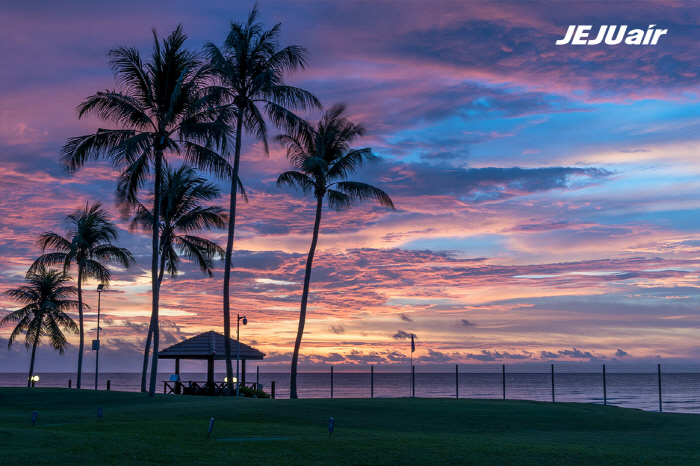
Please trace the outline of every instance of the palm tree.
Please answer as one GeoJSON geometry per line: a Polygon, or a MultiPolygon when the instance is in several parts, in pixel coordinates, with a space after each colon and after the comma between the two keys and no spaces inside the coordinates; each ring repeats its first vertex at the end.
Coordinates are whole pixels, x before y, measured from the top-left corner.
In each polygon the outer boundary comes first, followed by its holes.
{"type": "MultiPolygon", "coordinates": [[[[214,242],[191,234],[200,230],[225,227],[227,218],[220,207],[202,207],[201,203],[216,199],[221,196],[220,190],[201,176],[193,169],[184,165],[175,171],[168,166],[164,176],[160,205],[160,267],[158,277],[158,286],[160,287],[166,270],[173,279],[177,276],[180,264],[180,255],[194,262],[204,274],[212,277],[213,259],[223,257],[225,251],[214,242]]],[[[141,228],[146,231],[153,231],[153,212],[137,200],[135,207],[135,216],[131,225],[131,229],[141,228]]],[[[141,388],[142,392],[146,392],[146,377],[148,366],[148,359],[153,331],[149,329],[144,356],[141,388]]],[[[240,187],[243,197],[246,192],[240,187]]]]}
{"type": "Polygon", "coordinates": [[[28,379],[28,387],[31,386],[37,346],[42,343],[42,338],[47,337],[51,346],[62,355],[68,343],[60,327],[67,332],[78,333],[78,328],[73,320],[65,311],[78,307],[78,302],[68,298],[77,293],[77,288],[73,286],[64,286],[72,278],[63,272],[46,268],[40,265],[27,273],[25,278],[28,284],[5,292],[10,297],[24,305],[24,307],[9,314],[0,321],[0,326],[12,322],[18,322],[9,338],[8,349],[23,332],[25,332],[25,346],[28,351],[31,346],[32,350],[28,379]]]}
{"type": "Polygon", "coordinates": [[[73,263],[77,264],[78,272],[77,286],[79,319],[79,344],[77,388],[81,388],[82,365],[84,342],[83,303],[82,296],[82,284],[93,278],[104,284],[108,284],[111,277],[111,271],[101,263],[110,263],[128,268],[135,262],[133,256],[128,249],[116,247],[111,242],[118,240],[118,232],[115,224],[109,221],[107,211],[101,208],[101,203],[97,202],[92,205],[86,204],[85,208],[66,216],[67,232],[67,237],[51,232],[46,232],[40,235],[37,243],[44,253],[48,249],[55,251],[38,257],[30,269],[30,272],[41,270],[44,266],[63,264],[64,274],[68,272],[73,263]]]}
{"type": "Polygon", "coordinates": [[[233,372],[231,358],[230,331],[230,283],[236,212],[236,183],[232,181],[238,179],[243,128],[262,142],[268,152],[266,116],[277,126],[290,129],[302,121],[290,110],[321,109],[321,104],[314,95],[301,89],[284,84],[284,74],[306,68],[308,52],[304,47],[294,45],[283,48],[279,47],[280,23],[276,24],[272,29],[265,31],[260,23],[256,23],[258,12],[256,5],[249,14],[247,23],[231,23],[230,31],[222,49],[210,43],[204,46],[219,83],[218,96],[229,103],[236,120],[234,157],[232,170],[228,233],[224,267],[223,307],[227,379],[229,393],[233,392],[233,372]]]}
{"type": "Polygon", "coordinates": [[[287,149],[287,155],[296,170],[284,172],[277,179],[278,186],[286,185],[301,191],[305,194],[316,198],[316,212],[311,245],[306,264],[298,330],[292,360],[291,371],[290,398],[297,398],[296,380],[298,355],[304,330],[312,265],[319,234],[323,203],[325,198],[331,208],[348,208],[353,200],[363,201],[370,199],[377,200],[380,205],[394,209],[393,202],[384,191],[365,183],[346,180],[348,176],[358,171],[364,161],[372,161],[378,159],[369,148],[351,149],[350,146],[356,138],[363,135],[365,131],[362,126],[351,123],[344,115],[345,104],[336,104],[323,115],[316,128],[309,126],[301,127],[295,132],[278,136],[277,140],[287,149]]]}
{"type": "MultiPolygon", "coordinates": [[[[153,199],[160,199],[162,167],[166,152],[181,155],[190,163],[221,176],[230,176],[228,164],[216,151],[224,151],[232,117],[227,108],[218,105],[213,94],[206,92],[211,70],[202,63],[196,54],[184,47],[185,36],[180,25],[176,30],[161,44],[154,29],[154,45],[151,57],[145,64],[136,48],[117,47],[109,52],[110,63],[121,91],[99,92],[87,98],[78,108],[79,118],[94,114],[103,120],[118,124],[121,129],[98,129],[96,133],[69,139],[62,149],[61,161],[69,172],[74,172],[88,161],[103,157],[109,159],[114,168],[121,173],[117,192],[119,201],[126,205],[135,201],[137,192],[154,171],[153,199]]],[[[158,307],[159,299],[157,279],[159,260],[159,231],[155,228],[152,234],[152,313],[150,326],[154,333],[154,346],[149,396],[154,396],[156,383],[159,328],[158,323],[158,307]]],[[[154,203],[154,218],[160,218],[159,203],[154,203]]]]}

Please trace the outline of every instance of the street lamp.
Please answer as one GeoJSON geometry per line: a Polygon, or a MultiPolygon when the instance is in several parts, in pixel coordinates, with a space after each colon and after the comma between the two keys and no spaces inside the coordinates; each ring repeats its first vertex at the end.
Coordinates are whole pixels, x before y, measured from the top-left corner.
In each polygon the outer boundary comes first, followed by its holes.
{"type": "Polygon", "coordinates": [[[99,373],[98,369],[99,365],[100,334],[100,315],[101,293],[104,288],[104,284],[100,284],[97,286],[98,298],[98,305],[97,328],[97,340],[93,340],[92,349],[96,351],[96,359],[95,382],[95,390],[99,389],[98,388],[98,379],[99,373]]]}
{"type": "MultiPolygon", "coordinates": [[[[247,320],[245,316],[240,317],[240,314],[237,314],[237,347],[236,370],[236,381],[240,380],[239,379],[239,374],[240,352],[240,346],[239,335],[240,321],[242,320],[244,326],[247,325],[247,320]]],[[[237,383],[236,388],[236,397],[240,397],[240,383],[237,383]]]]}

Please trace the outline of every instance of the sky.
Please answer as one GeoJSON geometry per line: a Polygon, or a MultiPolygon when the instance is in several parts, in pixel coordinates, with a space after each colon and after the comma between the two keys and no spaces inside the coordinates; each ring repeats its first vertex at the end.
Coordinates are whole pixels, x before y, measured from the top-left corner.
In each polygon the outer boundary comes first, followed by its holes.
{"type": "MultiPolygon", "coordinates": [[[[281,22],[281,45],[303,45],[311,53],[308,69],[286,77],[288,83],[315,93],[326,107],[345,101],[350,120],[368,128],[355,147],[370,147],[381,160],[364,166],[355,179],[376,185],[392,197],[396,212],[368,202],[339,212],[325,208],[313,271],[307,320],[300,360],[304,370],[322,370],[330,364],[358,367],[368,364],[408,364],[411,333],[417,336],[413,361],[419,364],[612,363],[699,363],[700,183],[700,76],[700,5],[693,2],[638,2],[310,1],[259,1],[260,20],[268,28],[281,22]],[[656,45],[555,45],[571,25],[591,25],[591,39],[603,25],[667,29],[656,45]]],[[[162,38],[182,23],[190,49],[199,50],[207,41],[221,45],[231,22],[244,22],[254,2],[207,1],[29,2],[0,1],[0,291],[18,287],[40,251],[34,242],[45,230],[65,234],[64,217],[89,202],[102,201],[121,230],[118,245],[132,250],[138,264],[130,270],[114,269],[112,283],[102,296],[102,371],[139,371],[150,311],[149,235],[129,231],[129,221],[113,206],[117,175],[105,161],[91,162],[71,176],[57,163],[65,140],[115,125],[91,117],[78,120],[75,109],[88,95],[117,86],[105,53],[118,46],[137,47],[146,58],[152,48],[153,27],[162,38]]],[[[243,143],[241,176],[250,200],[238,208],[231,307],[249,320],[239,339],[267,353],[264,364],[287,369],[297,330],[304,269],[314,221],[314,200],[276,186],[277,175],[290,168],[283,148],[271,141],[269,157],[260,142],[248,136],[243,143]]],[[[165,279],[161,292],[161,348],[211,329],[222,332],[222,261],[211,279],[187,263],[177,279],[165,279]]],[[[63,357],[46,345],[37,352],[36,372],[76,371],[78,338],[73,335],[63,357]]],[[[22,341],[5,350],[12,327],[0,327],[0,372],[26,371],[30,360],[22,341]]],[[[86,342],[96,337],[96,281],[85,284],[86,342]]],[[[0,318],[20,306],[2,294],[0,318]]],[[[202,235],[224,245],[226,233],[218,229],[202,235]]],[[[93,366],[94,355],[87,343],[83,370],[93,366]]],[[[213,204],[228,206],[227,195],[213,204]]],[[[227,183],[211,178],[227,193],[227,183]]],[[[301,115],[314,122],[318,114],[301,115]]]]}

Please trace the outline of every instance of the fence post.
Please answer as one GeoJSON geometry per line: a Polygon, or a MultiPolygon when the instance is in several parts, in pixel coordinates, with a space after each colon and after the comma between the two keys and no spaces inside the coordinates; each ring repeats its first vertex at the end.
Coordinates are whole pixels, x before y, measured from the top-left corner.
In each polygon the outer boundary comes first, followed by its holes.
{"type": "Polygon", "coordinates": [[[604,405],[607,405],[607,400],[606,381],[606,367],[604,363],[603,366],[603,381],[604,401],[604,405]]]}
{"type": "Polygon", "coordinates": [[[455,378],[456,384],[456,397],[458,400],[459,396],[459,382],[458,378],[459,374],[458,369],[458,365],[456,365],[456,374],[455,372],[456,380],[455,378]]]}
{"type": "Polygon", "coordinates": [[[662,397],[661,378],[661,366],[662,365],[658,364],[658,376],[659,396],[659,408],[660,414],[662,411],[662,397]]]}
{"type": "Polygon", "coordinates": [[[271,398],[274,399],[275,397],[275,381],[271,381],[271,398]]]}
{"type": "Polygon", "coordinates": [[[70,378],[68,382],[68,387],[69,389],[72,388],[72,381],[70,378]]]}
{"type": "Polygon", "coordinates": [[[415,397],[415,366],[412,366],[412,397],[416,398],[415,397]]]}
{"type": "Polygon", "coordinates": [[[373,398],[374,377],[374,366],[371,366],[371,398],[373,398]]]}
{"type": "Polygon", "coordinates": [[[503,396],[504,401],[506,398],[506,392],[505,373],[505,363],[502,367],[502,378],[503,396]]]}
{"type": "Polygon", "coordinates": [[[330,398],[331,398],[335,397],[333,396],[334,372],[334,366],[331,365],[330,370],[330,377],[331,375],[330,382],[330,398]]]}
{"type": "Polygon", "coordinates": [[[552,401],[554,404],[555,400],[555,390],[554,371],[554,366],[555,365],[551,364],[551,373],[552,393],[552,401]]]}
{"type": "Polygon", "coordinates": [[[107,380],[107,389],[108,391],[111,390],[111,380],[107,380]]]}

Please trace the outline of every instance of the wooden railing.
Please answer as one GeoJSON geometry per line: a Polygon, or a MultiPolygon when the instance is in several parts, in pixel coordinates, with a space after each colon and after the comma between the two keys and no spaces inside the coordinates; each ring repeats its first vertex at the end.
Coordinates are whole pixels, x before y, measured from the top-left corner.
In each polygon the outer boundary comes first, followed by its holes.
{"type": "MultiPolygon", "coordinates": [[[[206,382],[189,381],[185,383],[181,381],[163,381],[164,385],[164,394],[171,394],[196,395],[218,396],[219,395],[226,395],[226,388],[227,384],[224,382],[214,382],[210,383],[206,382]]],[[[242,384],[242,385],[254,389],[258,389],[258,384],[254,382],[242,384]]]]}

